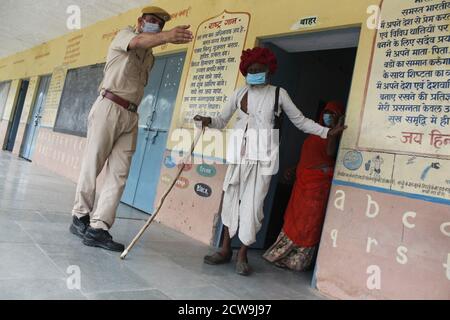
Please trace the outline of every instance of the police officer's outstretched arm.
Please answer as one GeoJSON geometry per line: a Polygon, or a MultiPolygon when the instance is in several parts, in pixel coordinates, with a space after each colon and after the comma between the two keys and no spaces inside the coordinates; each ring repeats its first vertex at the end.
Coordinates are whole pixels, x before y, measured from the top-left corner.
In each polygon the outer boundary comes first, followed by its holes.
{"type": "Polygon", "coordinates": [[[178,44],[183,44],[191,42],[193,39],[193,33],[189,30],[190,26],[185,25],[175,27],[171,30],[157,33],[152,33],[144,32],[133,38],[129,44],[129,50],[140,49],[148,49],[156,47],[163,45],[167,43],[178,44]]]}

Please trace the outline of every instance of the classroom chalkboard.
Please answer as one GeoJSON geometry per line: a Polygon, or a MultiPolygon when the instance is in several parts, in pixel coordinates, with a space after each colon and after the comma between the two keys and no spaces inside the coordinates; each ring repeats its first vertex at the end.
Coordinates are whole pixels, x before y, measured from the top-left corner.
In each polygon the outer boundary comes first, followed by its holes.
{"type": "Polygon", "coordinates": [[[98,89],[103,77],[104,64],[98,64],[85,67],[69,70],[67,74],[57,114],[54,131],[83,137],[87,137],[87,118],[93,104],[96,100],[99,94],[98,89]]]}

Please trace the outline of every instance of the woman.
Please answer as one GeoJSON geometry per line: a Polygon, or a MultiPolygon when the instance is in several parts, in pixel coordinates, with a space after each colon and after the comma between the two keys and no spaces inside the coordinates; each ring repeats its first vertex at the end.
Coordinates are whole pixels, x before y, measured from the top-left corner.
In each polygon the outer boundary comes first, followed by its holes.
{"type": "MultiPolygon", "coordinates": [[[[224,194],[223,205],[221,214],[224,227],[224,237],[221,251],[204,258],[204,263],[215,265],[231,262],[232,257],[231,240],[237,233],[243,245],[239,251],[237,259],[236,272],[240,275],[248,276],[250,272],[247,256],[248,247],[256,242],[256,236],[262,225],[264,200],[267,194],[272,176],[275,172],[266,168],[273,167],[278,158],[278,150],[268,145],[261,146],[260,142],[263,136],[269,134],[268,141],[273,141],[274,132],[275,112],[274,107],[277,95],[276,87],[269,85],[269,74],[275,73],[277,66],[276,56],[268,49],[259,47],[242,52],[240,71],[247,80],[247,85],[234,92],[225,105],[219,117],[212,118],[197,116],[193,119],[197,122],[201,122],[203,126],[219,129],[224,129],[234,114],[238,111],[238,118],[233,130],[243,135],[237,134],[238,140],[232,140],[227,150],[227,158],[229,165],[223,186],[224,194]],[[256,134],[258,142],[254,139],[256,134]]],[[[291,100],[286,90],[280,88],[278,102],[280,107],[293,123],[302,131],[319,136],[323,139],[338,134],[345,129],[343,126],[332,129],[324,127],[305,117],[291,100]]]]}
{"type": "MultiPolygon", "coordinates": [[[[274,245],[264,254],[264,258],[279,267],[291,269],[297,271],[306,271],[311,267],[320,238],[330,189],[332,180],[338,143],[338,136],[334,135],[325,140],[311,134],[305,141],[302,150],[300,162],[297,169],[297,177],[285,215],[285,221],[283,229],[274,245]]],[[[337,102],[329,102],[321,114],[320,123],[330,128],[342,125],[344,109],[343,105],[337,102]]]]}

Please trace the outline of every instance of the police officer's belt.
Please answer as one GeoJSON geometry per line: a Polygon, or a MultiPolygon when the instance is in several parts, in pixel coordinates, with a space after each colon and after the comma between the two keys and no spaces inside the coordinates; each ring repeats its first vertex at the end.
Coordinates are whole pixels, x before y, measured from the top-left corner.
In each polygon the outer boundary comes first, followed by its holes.
{"type": "Polygon", "coordinates": [[[107,90],[103,90],[101,95],[105,98],[106,98],[112,101],[121,106],[129,111],[134,112],[136,112],[138,108],[138,106],[134,104],[107,90]]]}

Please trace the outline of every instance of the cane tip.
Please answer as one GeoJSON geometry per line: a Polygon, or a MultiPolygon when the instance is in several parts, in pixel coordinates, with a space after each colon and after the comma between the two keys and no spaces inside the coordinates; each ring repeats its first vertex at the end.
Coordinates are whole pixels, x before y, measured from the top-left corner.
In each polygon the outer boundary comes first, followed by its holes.
{"type": "Polygon", "coordinates": [[[126,251],[124,251],[120,257],[123,261],[124,260],[128,253],[127,249],[126,251]]]}

